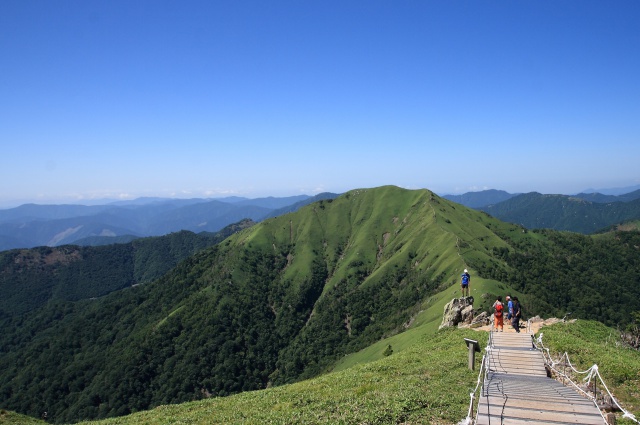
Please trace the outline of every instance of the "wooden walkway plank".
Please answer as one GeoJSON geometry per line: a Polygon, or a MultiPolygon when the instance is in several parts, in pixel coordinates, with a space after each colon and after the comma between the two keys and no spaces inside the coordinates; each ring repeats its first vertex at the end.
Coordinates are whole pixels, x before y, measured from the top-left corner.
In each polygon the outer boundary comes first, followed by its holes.
{"type": "Polygon", "coordinates": [[[593,403],[589,400],[582,397],[575,392],[571,393],[557,391],[547,388],[533,389],[529,387],[520,388],[511,386],[497,386],[489,388],[485,391],[483,397],[495,397],[508,398],[512,400],[520,400],[524,401],[529,400],[531,403],[542,402],[552,403],[561,401],[567,404],[571,403],[576,404],[588,405],[593,403]],[[584,399],[588,403],[582,403],[584,399]]]}
{"type": "Polygon", "coordinates": [[[573,425],[577,424],[584,425],[603,425],[604,423],[601,417],[598,422],[584,422],[578,421],[566,422],[554,420],[549,421],[538,418],[533,419],[508,417],[491,418],[485,415],[479,416],[475,425],[573,425]]]}
{"type": "Polygon", "coordinates": [[[572,389],[555,380],[548,377],[542,354],[532,347],[530,333],[513,334],[492,333],[493,346],[488,351],[488,371],[478,405],[478,413],[476,425],[530,425],[534,424],[547,425],[579,424],[590,425],[602,425],[604,420],[592,401],[582,396],[572,389]]]}
{"type": "MultiPolygon", "coordinates": [[[[558,400],[554,402],[546,401],[533,401],[527,404],[530,408],[542,409],[552,411],[580,412],[583,405],[578,403],[568,403],[565,401],[558,400]]],[[[484,402],[490,406],[497,405],[503,406],[505,400],[503,397],[489,396],[484,402]]],[[[522,403],[523,398],[519,398],[515,403],[522,403]]],[[[509,398],[513,400],[513,397],[509,398]]]]}
{"type": "MultiPolygon", "coordinates": [[[[603,420],[601,415],[582,414],[578,412],[565,412],[549,411],[538,409],[531,409],[520,407],[511,407],[491,406],[490,413],[498,412],[496,416],[503,418],[519,419],[541,421],[549,422],[553,421],[565,423],[603,425],[603,420]]],[[[489,416],[487,411],[479,411],[481,415],[489,416]]]]}

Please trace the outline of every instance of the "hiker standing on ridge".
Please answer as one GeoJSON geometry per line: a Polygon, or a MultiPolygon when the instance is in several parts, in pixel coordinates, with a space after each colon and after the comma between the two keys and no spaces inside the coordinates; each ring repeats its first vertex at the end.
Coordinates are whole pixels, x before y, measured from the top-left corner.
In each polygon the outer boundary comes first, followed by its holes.
{"type": "Polygon", "coordinates": [[[469,290],[470,284],[470,276],[467,269],[463,269],[465,270],[461,276],[461,285],[462,297],[465,297],[465,290],[467,295],[467,298],[470,294],[470,288],[469,290]]]}
{"type": "Polygon", "coordinates": [[[506,296],[507,304],[507,313],[508,311],[507,318],[509,320],[511,320],[513,316],[513,302],[509,294],[506,296]]]}

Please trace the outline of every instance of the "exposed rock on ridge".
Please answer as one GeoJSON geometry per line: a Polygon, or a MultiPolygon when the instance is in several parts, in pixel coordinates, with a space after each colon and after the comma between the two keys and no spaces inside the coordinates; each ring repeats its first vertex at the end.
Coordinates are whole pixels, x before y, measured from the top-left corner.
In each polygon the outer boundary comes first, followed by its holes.
{"type": "Polygon", "coordinates": [[[457,326],[461,324],[465,324],[469,325],[472,323],[474,315],[473,305],[474,299],[473,297],[464,297],[462,298],[454,298],[445,306],[444,310],[443,319],[439,329],[446,327],[450,327],[457,326]]]}

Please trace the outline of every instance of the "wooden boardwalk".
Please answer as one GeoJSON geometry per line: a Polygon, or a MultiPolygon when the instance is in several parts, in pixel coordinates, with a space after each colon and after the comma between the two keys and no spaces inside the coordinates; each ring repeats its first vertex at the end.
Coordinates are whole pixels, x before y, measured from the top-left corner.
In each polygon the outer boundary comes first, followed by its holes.
{"type": "Polygon", "coordinates": [[[489,370],[479,402],[478,409],[477,425],[522,425],[526,424],[557,425],[570,424],[601,425],[605,422],[599,411],[591,400],[583,397],[574,390],[547,376],[542,354],[532,346],[531,334],[523,333],[499,333],[493,332],[493,346],[489,353],[489,370]]]}

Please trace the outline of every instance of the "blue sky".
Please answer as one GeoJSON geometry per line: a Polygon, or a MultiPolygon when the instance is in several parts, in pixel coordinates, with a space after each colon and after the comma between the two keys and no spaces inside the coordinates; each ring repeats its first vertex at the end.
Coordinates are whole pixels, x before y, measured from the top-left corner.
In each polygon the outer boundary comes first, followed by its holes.
{"type": "Polygon", "coordinates": [[[443,195],[493,188],[511,192],[576,193],[585,189],[640,185],[640,1],[626,1],[267,1],[3,0],[0,7],[0,207],[27,202],[80,202],[96,198],[264,196],[310,195],[391,184],[407,188],[427,188],[443,195]]]}

